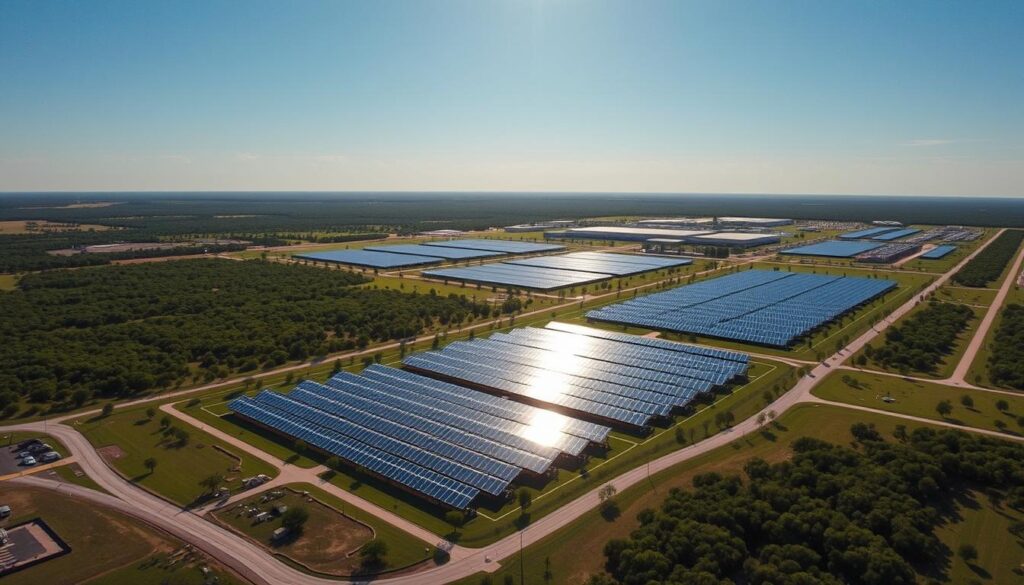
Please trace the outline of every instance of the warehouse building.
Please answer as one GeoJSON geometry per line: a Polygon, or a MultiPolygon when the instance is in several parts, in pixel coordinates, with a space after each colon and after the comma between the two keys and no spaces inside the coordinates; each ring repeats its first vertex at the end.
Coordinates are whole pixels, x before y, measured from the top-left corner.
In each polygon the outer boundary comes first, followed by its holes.
{"type": "Polygon", "coordinates": [[[694,245],[708,245],[747,248],[765,245],[780,243],[781,239],[780,235],[775,233],[728,232],[719,232],[710,234],[694,236],[687,240],[694,245]]]}
{"type": "Polygon", "coordinates": [[[762,228],[783,226],[793,224],[793,219],[777,218],[743,217],[731,216],[733,217],[721,217],[717,218],[717,224],[722,227],[747,228],[762,228]]]}

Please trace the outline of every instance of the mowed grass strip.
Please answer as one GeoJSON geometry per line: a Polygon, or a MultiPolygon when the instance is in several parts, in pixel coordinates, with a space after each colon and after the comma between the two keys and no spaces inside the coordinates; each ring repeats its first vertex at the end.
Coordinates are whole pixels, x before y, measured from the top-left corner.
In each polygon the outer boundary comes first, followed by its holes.
{"type": "Polygon", "coordinates": [[[208,490],[199,484],[206,478],[219,473],[226,478],[225,486],[234,491],[240,487],[242,478],[263,474],[273,477],[278,473],[272,465],[221,444],[209,434],[173,418],[169,419],[171,426],[183,429],[190,435],[188,443],[182,446],[171,436],[165,436],[160,421],[166,414],[158,412],[151,420],[144,409],[136,408],[106,416],[93,417],[75,426],[103,454],[108,462],[127,479],[179,505],[191,505],[208,490]],[[150,458],[156,459],[157,466],[151,474],[143,462],[150,458]],[[214,446],[224,448],[230,455],[214,446]],[[241,471],[233,471],[239,464],[241,471]]]}
{"type": "Polygon", "coordinates": [[[829,374],[811,393],[823,399],[925,418],[976,428],[1002,432],[1011,435],[1024,435],[1024,428],[1019,424],[1024,416],[1024,395],[1016,396],[1000,393],[958,388],[944,385],[888,375],[855,371],[842,370],[829,374]],[[952,411],[945,416],[940,415],[937,409],[938,404],[945,401],[950,404],[952,411]],[[1003,400],[1008,408],[1001,412],[995,404],[1003,400]],[[969,398],[970,406],[963,404],[964,397],[969,398]],[[892,398],[892,402],[885,402],[886,395],[892,398]]]}

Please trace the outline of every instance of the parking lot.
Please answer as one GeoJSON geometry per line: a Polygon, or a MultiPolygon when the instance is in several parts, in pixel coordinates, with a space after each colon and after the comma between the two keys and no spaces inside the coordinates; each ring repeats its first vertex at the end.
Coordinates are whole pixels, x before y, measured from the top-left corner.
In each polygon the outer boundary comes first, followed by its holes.
{"type": "Polygon", "coordinates": [[[36,453],[34,455],[38,462],[35,466],[24,466],[18,457],[18,453],[25,449],[19,449],[18,444],[16,443],[9,446],[5,444],[0,450],[0,475],[5,475],[22,471],[44,464],[39,458],[43,452],[36,453]]]}

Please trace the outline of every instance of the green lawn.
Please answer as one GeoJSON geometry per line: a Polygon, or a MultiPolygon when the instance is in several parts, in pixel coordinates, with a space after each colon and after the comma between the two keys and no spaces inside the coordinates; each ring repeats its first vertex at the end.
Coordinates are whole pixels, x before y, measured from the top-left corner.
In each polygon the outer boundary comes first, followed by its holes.
{"type": "MultiPolygon", "coordinates": [[[[543,583],[545,560],[549,558],[553,579],[549,582],[564,585],[583,585],[590,574],[602,571],[604,562],[603,547],[609,539],[625,537],[639,525],[635,518],[642,509],[659,507],[667,491],[674,488],[689,489],[695,475],[705,473],[741,474],[743,466],[750,458],[759,457],[771,463],[788,459],[792,442],[801,437],[808,436],[844,445],[850,441],[849,427],[856,422],[872,422],[884,437],[890,437],[896,426],[904,421],[883,415],[860,412],[833,406],[804,404],[796,407],[784,414],[768,432],[746,437],[653,476],[651,482],[634,486],[615,496],[622,512],[614,521],[605,520],[595,508],[552,535],[525,549],[522,563],[518,555],[504,559],[499,570],[491,575],[492,582],[498,584],[508,575],[519,585],[521,565],[524,570],[526,584],[543,583]]],[[[1000,530],[1011,520],[1004,520],[997,525],[989,519],[984,527],[996,531],[984,532],[972,526],[971,514],[962,509],[965,521],[941,528],[940,537],[946,545],[953,548],[958,544],[951,534],[980,535],[975,541],[980,555],[979,563],[1000,577],[1009,576],[1019,560],[1020,542],[1000,530]],[[993,565],[997,560],[1005,563],[997,573],[993,565]]],[[[454,585],[478,585],[483,577],[482,573],[454,582],[454,585]]],[[[955,565],[945,583],[957,584],[964,583],[955,565]]],[[[994,580],[990,583],[1020,583],[1018,576],[1016,580],[994,580]]]]}
{"type": "Polygon", "coordinates": [[[81,471],[80,467],[76,464],[67,464],[52,469],[52,472],[56,474],[60,481],[77,485],[101,492],[106,493],[106,491],[101,487],[89,476],[82,471],[80,475],[76,475],[75,470],[81,471]]]}
{"type": "Polygon", "coordinates": [[[972,490],[966,493],[958,510],[962,518],[959,522],[942,525],[936,532],[942,543],[955,553],[962,544],[972,544],[978,549],[979,559],[970,565],[957,555],[952,555],[948,583],[970,583],[975,580],[979,582],[1005,585],[1024,584],[1024,573],[1019,568],[1024,556],[1024,540],[1013,537],[1009,530],[1014,523],[1024,521],[1024,516],[1021,512],[992,499],[982,492],[972,490]]]}
{"type": "Polygon", "coordinates": [[[939,288],[934,295],[936,299],[944,301],[955,302],[982,307],[989,307],[994,300],[997,291],[989,289],[984,289],[961,287],[950,285],[946,285],[939,288]]]}
{"type": "MultiPolygon", "coordinates": [[[[698,441],[705,436],[705,422],[709,435],[718,432],[713,422],[716,412],[732,411],[737,421],[751,416],[763,407],[766,401],[765,393],[790,387],[795,380],[792,367],[776,362],[757,361],[751,369],[749,383],[717,398],[716,402],[688,417],[678,417],[674,426],[658,429],[651,436],[644,438],[614,432],[610,441],[613,446],[605,456],[591,458],[586,467],[587,473],[560,469],[557,476],[540,489],[528,488],[534,498],[528,517],[535,520],[555,510],[579,495],[635,466],[681,447],[675,437],[675,425],[683,427],[685,441],[698,441]]],[[[329,479],[332,483],[397,514],[439,535],[450,535],[451,527],[443,520],[443,510],[425,506],[421,500],[393,489],[370,477],[351,471],[337,472],[329,479]]],[[[473,547],[483,546],[514,532],[520,521],[518,508],[515,503],[508,503],[499,509],[480,509],[478,515],[467,523],[458,536],[459,543],[473,547]]]]}
{"type": "Polygon", "coordinates": [[[937,420],[973,427],[1019,435],[1024,433],[1024,429],[1017,424],[1018,417],[1024,416],[1024,395],[1018,397],[990,392],[955,388],[943,385],[886,375],[854,371],[840,370],[830,374],[814,389],[813,394],[824,399],[937,420]],[[953,405],[953,411],[946,417],[940,416],[936,409],[937,404],[945,399],[953,405]],[[999,400],[1005,400],[1010,408],[1004,413],[998,411],[994,403],[999,400]],[[973,401],[973,407],[963,406],[960,399],[968,395],[973,401]],[[887,395],[894,399],[890,404],[882,400],[887,395]],[[1006,426],[1002,430],[998,426],[999,421],[1006,426]]]}
{"type": "MultiPolygon", "coordinates": [[[[90,504],[67,495],[32,487],[0,485],[0,500],[12,506],[13,516],[0,524],[5,527],[36,517],[42,518],[71,548],[70,553],[2,578],[4,585],[23,585],[79,583],[93,583],[107,585],[161,585],[173,574],[175,583],[203,583],[198,567],[201,559],[179,564],[172,570],[166,570],[151,560],[164,558],[181,547],[181,543],[133,519],[108,509],[90,504]]],[[[222,585],[241,583],[218,567],[212,566],[222,585]]]]}
{"type": "Polygon", "coordinates": [[[158,421],[165,415],[159,413],[151,420],[146,417],[145,408],[134,408],[105,417],[93,417],[76,426],[96,448],[109,447],[113,450],[119,449],[123,455],[115,458],[109,452],[107,459],[127,479],[181,505],[189,505],[206,491],[198,483],[214,474],[223,474],[228,480],[225,485],[234,490],[240,486],[240,479],[262,473],[271,476],[277,475],[276,469],[263,461],[227,448],[240,459],[240,471],[233,471],[238,461],[215,447],[218,443],[213,437],[199,429],[191,427],[176,419],[172,419],[172,425],[186,430],[191,436],[186,446],[176,446],[173,439],[165,438],[158,421]],[[147,471],[143,462],[150,457],[156,458],[158,464],[153,474],[147,471]]]}

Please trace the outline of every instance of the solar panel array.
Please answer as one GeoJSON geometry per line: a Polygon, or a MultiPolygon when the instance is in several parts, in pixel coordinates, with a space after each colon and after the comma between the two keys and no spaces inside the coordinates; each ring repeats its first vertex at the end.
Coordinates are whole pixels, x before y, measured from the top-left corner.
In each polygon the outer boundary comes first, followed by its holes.
{"type": "Polygon", "coordinates": [[[409,368],[513,397],[552,406],[572,413],[633,427],[647,427],[653,419],[665,417],[702,395],[746,373],[749,358],[742,354],[666,342],[643,344],[620,338],[554,329],[522,328],[506,333],[496,333],[485,339],[455,342],[441,350],[409,355],[402,363],[409,368]]]}
{"type": "Polygon", "coordinates": [[[857,261],[879,263],[890,263],[918,252],[921,248],[921,244],[911,243],[890,243],[870,251],[864,253],[857,256],[857,261]]]}
{"type": "Polygon", "coordinates": [[[956,250],[958,246],[950,245],[939,245],[926,252],[918,257],[922,259],[938,259],[942,258],[956,250]]]}
{"type": "Polygon", "coordinates": [[[544,475],[561,454],[580,455],[590,442],[605,442],[610,428],[594,424],[400,370],[374,365],[358,376],[342,371],[323,384],[304,380],[288,395],[265,390],[253,397],[241,396],[228,404],[234,412],[375,473],[410,490],[456,508],[466,508],[479,494],[504,495],[510,483],[525,470],[544,475]]]}
{"type": "Polygon", "coordinates": [[[908,228],[894,231],[890,231],[886,233],[872,237],[871,239],[878,241],[891,241],[918,233],[921,231],[920,229],[908,228]]]}
{"type": "Polygon", "coordinates": [[[841,239],[853,239],[870,238],[881,234],[899,229],[894,227],[875,227],[842,234],[838,236],[841,239]]]}
{"type": "Polygon", "coordinates": [[[895,287],[896,283],[890,280],[845,277],[802,273],[750,270],[642,297],[588,312],[587,318],[608,322],[681,332],[780,347],[788,346],[793,340],[861,304],[895,287]]]}
{"type": "Polygon", "coordinates": [[[851,241],[837,241],[834,240],[783,250],[779,254],[836,257],[852,257],[882,246],[882,244],[869,242],[851,241]]]}
{"type": "Polygon", "coordinates": [[[443,258],[435,257],[361,250],[332,250],[334,251],[310,252],[294,255],[295,258],[331,262],[376,268],[398,268],[443,263],[443,258]]]}
{"type": "Polygon", "coordinates": [[[563,250],[565,246],[549,244],[539,244],[519,241],[503,240],[469,239],[424,242],[424,246],[454,248],[500,252],[511,254],[520,254],[544,252],[563,250]]]}
{"type": "Polygon", "coordinates": [[[592,252],[578,252],[561,255],[538,257],[507,261],[506,264],[551,268],[576,271],[609,274],[616,276],[624,276],[666,268],[692,264],[692,260],[687,258],[672,259],[653,256],[643,256],[623,254],[592,252]]]}
{"type": "Polygon", "coordinates": [[[530,266],[512,265],[505,262],[478,266],[454,268],[432,269],[423,272],[423,276],[439,279],[530,289],[549,290],[587,284],[611,278],[611,274],[585,272],[530,266]]]}
{"type": "Polygon", "coordinates": [[[426,246],[418,244],[402,244],[398,245],[378,246],[368,246],[363,249],[371,251],[434,257],[452,260],[457,260],[496,257],[506,255],[501,252],[496,252],[458,248],[446,248],[434,246],[426,246]]]}

